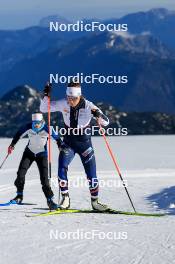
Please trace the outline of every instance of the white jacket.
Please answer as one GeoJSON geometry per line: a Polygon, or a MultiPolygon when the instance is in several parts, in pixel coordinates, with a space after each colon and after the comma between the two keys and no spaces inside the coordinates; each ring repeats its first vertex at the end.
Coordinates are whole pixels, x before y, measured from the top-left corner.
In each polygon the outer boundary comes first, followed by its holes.
{"type": "MultiPolygon", "coordinates": [[[[99,110],[102,114],[102,111],[96,106],[91,102],[85,99],[85,107],[80,109],[79,108],[78,117],[78,122],[77,127],[79,128],[83,128],[89,125],[90,122],[93,116],[92,111],[93,110],[99,110]]],[[[55,112],[60,111],[63,115],[64,122],[66,126],[70,127],[71,120],[70,119],[70,110],[71,108],[66,99],[61,99],[63,100],[51,101],[51,112],[55,112]]],[[[44,113],[48,112],[48,98],[46,95],[41,102],[40,107],[40,111],[44,113]]],[[[109,123],[109,121],[107,117],[106,120],[102,118],[100,118],[100,122],[102,126],[107,126],[109,123]]]]}

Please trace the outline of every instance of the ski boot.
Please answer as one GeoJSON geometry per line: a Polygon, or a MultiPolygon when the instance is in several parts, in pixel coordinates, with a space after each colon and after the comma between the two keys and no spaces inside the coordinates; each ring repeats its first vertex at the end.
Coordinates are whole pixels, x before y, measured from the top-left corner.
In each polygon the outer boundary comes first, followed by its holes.
{"type": "Polygon", "coordinates": [[[53,197],[51,198],[47,198],[47,204],[49,208],[50,211],[53,211],[58,209],[58,205],[53,201],[53,197]]]}
{"type": "Polygon", "coordinates": [[[107,205],[102,204],[98,202],[98,198],[91,198],[91,204],[94,211],[101,211],[102,212],[110,210],[109,209],[107,205]]]}
{"type": "Polygon", "coordinates": [[[10,199],[10,203],[15,204],[21,204],[23,200],[23,193],[19,192],[17,192],[17,194],[15,198],[11,200],[10,199]]]}
{"type": "Polygon", "coordinates": [[[62,210],[66,210],[70,208],[70,200],[69,193],[64,193],[66,194],[62,194],[62,199],[60,205],[60,209],[62,210]]]}

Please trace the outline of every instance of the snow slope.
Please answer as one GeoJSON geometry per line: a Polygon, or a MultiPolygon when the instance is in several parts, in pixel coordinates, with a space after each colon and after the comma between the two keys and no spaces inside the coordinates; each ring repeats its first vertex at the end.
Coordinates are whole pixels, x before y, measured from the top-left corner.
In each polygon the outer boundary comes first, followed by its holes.
{"type": "MultiPolygon", "coordinates": [[[[164,264],[175,263],[175,238],[174,234],[175,228],[175,210],[172,205],[175,200],[175,149],[173,145],[174,136],[137,136],[133,137],[120,137],[110,138],[110,142],[122,171],[123,176],[127,181],[130,194],[138,211],[145,212],[166,212],[170,214],[162,218],[150,218],[131,216],[117,215],[81,214],[52,216],[48,217],[28,218],[24,215],[46,211],[46,202],[39,181],[39,177],[36,166],[32,166],[26,177],[25,198],[24,202],[34,204],[20,206],[0,207],[0,263],[23,264],[73,263],[80,264],[91,263],[95,264],[108,263],[133,264],[164,264]],[[96,236],[92,239],[85,238],[86,232],[103,234],[103,237],[96,236]],[[82,233],[82,238],[74,237],[69,232],[82,233]],[[117,234],[116,239],[107,237],[110,232],[117,234]]],[[[102,138],[93,138],[96,155],[98,172],[101,188],[100,197],[102,201],[117,209],[132,211],[131,206],[116,174],[111,160],[108,155],[102,138]]],[[[0,171],[0,203],[6,202],[15,195],[15,189],[13,185],[16,176],[16,172],[26,141],[21,139],[14,152],[0,171]]],[[[84,173],[78,157],[76,157],[71,166],[69,175],[70,181],[70,191],[72,208],[90,208],[90,199],[84,173]]],[[[57,196],[57,148],[53,142],[53,177],[52,184],[56,200],[57,196]]],[[[10,139],[0,139],[1,152],[0,161],[3,161],[10,139]]]]}

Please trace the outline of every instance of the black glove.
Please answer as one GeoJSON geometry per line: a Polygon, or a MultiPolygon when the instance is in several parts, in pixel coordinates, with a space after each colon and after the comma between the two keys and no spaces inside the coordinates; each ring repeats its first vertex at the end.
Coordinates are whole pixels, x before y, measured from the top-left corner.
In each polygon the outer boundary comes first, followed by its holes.
{"type": "Polygon", "coordinates": [[[66,155],[69,151],[69,146],[67,146],[65,142],[64,142],[60,139],[57,140],[57,145],[60,151],[63,151],[66,155]]]}
{"type": "Polygon", "coordinates": [[[48,82],[45,86],[44,91],[44,96],[49,96],[51,93],[52,84],[48,82]]]}
{"type": "Polygon", "coordinates": [[[97,109],[98,110],[92,111],[93,116],[96,118],[102,117],[102,113],[97,109]]]}
{"type": "Polygon", "coordinates": [[[60,138],[56,141],[58,148],[61,148],[61,146],[63,143],[62,139],[60,138]]]}
{"type": "Polygon", "coordinates": [[[92,111],[93,116],[97,119],[97,122],[100,118],[107,122],[109,122],[108,117],[106,116],[101,112],[97,109],[98,110],[92,111]]]}

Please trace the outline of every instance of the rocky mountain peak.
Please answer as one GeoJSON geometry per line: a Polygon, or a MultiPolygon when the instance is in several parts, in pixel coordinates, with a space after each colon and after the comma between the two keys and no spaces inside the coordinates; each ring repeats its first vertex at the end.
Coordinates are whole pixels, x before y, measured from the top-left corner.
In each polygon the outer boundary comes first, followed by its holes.
{"type": "Polygon", "coordinates": [[[20,85],[22,86],[18,86],[4,95],[1,99],[3,101],[26,101],[33,98],[34,99],[38,99],[40,98],[40,94],[33,88],[28,85],[20,85]]]}

